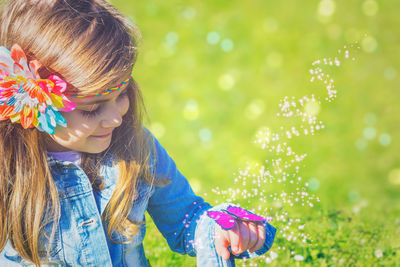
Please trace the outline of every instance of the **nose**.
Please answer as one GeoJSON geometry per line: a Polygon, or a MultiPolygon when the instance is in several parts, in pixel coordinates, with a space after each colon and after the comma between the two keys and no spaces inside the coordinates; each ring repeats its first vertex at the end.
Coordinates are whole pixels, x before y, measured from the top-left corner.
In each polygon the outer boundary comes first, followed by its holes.
{"type": "Polygon", "coordinates": [[[122,123],[122,115],[123,115],[120,110],[116,105],[114,105],[108,109],[102,121],[101,122],[101,126],[104,128],[115,128],[121,125],[122,123]]]}

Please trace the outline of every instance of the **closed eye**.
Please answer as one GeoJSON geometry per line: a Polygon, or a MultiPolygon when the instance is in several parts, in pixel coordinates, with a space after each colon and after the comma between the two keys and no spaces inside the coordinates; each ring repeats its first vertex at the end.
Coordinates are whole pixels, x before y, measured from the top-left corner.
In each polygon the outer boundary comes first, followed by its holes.
{"type": "Polygon", "coordinates": [[[81,114],[88,117],[94,117],[96,116],[100,113],[101,107],[99,104],[98,108],[95,109],[90,111],[80,110],[81,114]]]}
{"type": "MultiPolygon", "coordinates": [[[[88,111],[84,110],[80,110],[81,114],[88,117],[94,117],[100,114],[100,113],[102,106],[103,105],[99,105],[96,109],[88,111]]],[[[127,96],[128,96],[128,94],[127,90],[123,90],[125,91],[118,96],[118,100],[122,99],[127,96]]]]}

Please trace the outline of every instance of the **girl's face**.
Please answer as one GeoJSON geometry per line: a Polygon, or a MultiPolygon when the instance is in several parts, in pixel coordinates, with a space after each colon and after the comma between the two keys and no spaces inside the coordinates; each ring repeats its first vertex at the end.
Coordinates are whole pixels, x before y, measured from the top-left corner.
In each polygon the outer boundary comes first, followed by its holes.
{"type": "Polygon", "coordinates": [[[67,120],[67,128],[58,126],[55,130],[55,134],[51,135],[47,144],[47,151],[52,152],[60,152],[73,150],[90,153],[99,153],[107,149],[111,142],[111,139],[114,129],[121,125],[122,121],[122,116],[128,111],[129,103],[127,85],[119,90],[106,95],[91,97],[76,98],[71,97],[70,100],[76,104],[76,109],[69,112],[59,112],[67,120]]]}

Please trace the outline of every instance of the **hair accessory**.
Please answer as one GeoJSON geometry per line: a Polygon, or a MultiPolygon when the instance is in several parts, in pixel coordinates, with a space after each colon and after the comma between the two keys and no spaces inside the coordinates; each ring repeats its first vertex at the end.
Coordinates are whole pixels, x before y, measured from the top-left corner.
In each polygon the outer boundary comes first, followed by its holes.
{"type": "Polygon", "coordinates": [[[78,98],[87,97],[93,97],[97,96],[106,95],[113,92],[118,90],[124,87],[132,78],[132,76],[129,76],[127,79],[117,86],[114,87],[103,91],[99,93],[90,95],[76,95],[78,94],[72,95],[67,96],[69,97],[80,97],[78,98]]]}
{"type": "Polygon", "coordinates": [[[52,75],[46,79],[41,79],[37,70],[42,66],[39,61],[33,60],[28,63],[27,57],[22,49],[18,44],[14,44],[10,51],[1,45],[0,50],[0,120],[10,119],[14,123],[21,123],[24,129],[35,127],[50,134],[54,134],[54,130],[57,125],[66,126],[66,120],[60,115],[59,111],[67,112],[75,109],[75,104],[68,99],[63,93],[67,87],[67,83],[56,75],[52,75]]]}

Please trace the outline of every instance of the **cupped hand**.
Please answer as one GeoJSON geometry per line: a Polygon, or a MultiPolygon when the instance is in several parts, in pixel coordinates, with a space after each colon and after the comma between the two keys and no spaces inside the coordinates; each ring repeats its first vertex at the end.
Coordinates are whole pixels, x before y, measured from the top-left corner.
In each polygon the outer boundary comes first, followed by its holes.
{"type": "Polygon", "coordinates": [[[227,250],[230,245],[232,253],[236,255],[248,250],[252,252],[259,250],[262,246],[265,240],[265,229],[263,223],[248,222],[244,221],[235,220],[235,225],[233,229],[229,230],[224,230],[218,225],[216,225],[215,230],[215,245],[217,253],[225,260],[228,260],[230,256],[230,252],[227,250]]]}

